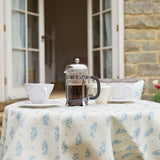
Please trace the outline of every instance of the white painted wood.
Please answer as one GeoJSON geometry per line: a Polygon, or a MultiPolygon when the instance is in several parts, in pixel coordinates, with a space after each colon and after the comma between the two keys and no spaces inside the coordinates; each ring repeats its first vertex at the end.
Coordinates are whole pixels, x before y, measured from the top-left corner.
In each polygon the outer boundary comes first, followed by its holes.
{"type": "Polygon", "coordinates": [[[119,22],[119,35],[118,39],[119,43],[119,49],[118,47],[119,53],[119,77],[121,78],[125,78],[124,65],[125,67],[124,54],[124,0],[118,0],[118,14],[119,18],[118,16],[119,22]]]}
{"type": "MultiPolygon", "coordinates": [[[[29,12],[30,11],[26,12],[30,15],[36,16],[38,17],[41,16],[37,13],[29,12]]],[[[41,14],[41,11],[40,12],[41,14]]]]}
{"type": "Polygon", "coordinates": [[[39,52],[40,50],[39,49],[29,48],[25,49],[27,48],[11,48],[14,50],[25,51],[26,50],[35,52],[39,52]]]}
{"type": "Polygon", "coordinates": [[[107,9],[102,11],[103,14],[108,12],[112,11],[112,8],[107,9]]]}
{"type": "MultiPolygon", "coordinates": [[[[16,11],[20,13],[26,13],[26,11],[24,10],[13,8],[12,7],[12,11],[16,11]]],[[[25,5],[26,5],[26,4],[25,3],[25,5]]]]}
{"type": "Polygon", "coordinates": [[[102,50],[111,50],[112,48],[112,46],[107,46],[109,47],[102,47],[102,50]]]}
{"type": "Polygon", "coordinates": [[[93,62],[92,47],[92,43],[93,45],[92,38],[92,0],[87,0],[87,6],[88,10],[87,14],[89,15],[87,15],[88,21],[88,36],[87,34],[88,38],[87,36],[88,40],[88,63],[89,75],[93,75],[93,62]]]}
{"type": "Polygon", "coordinates": [[[0,97],[0,102],[3,102],[5,99],[5,93],[4,80],[5,76],[4,75],[4,45],[3,41],[4,37],[4,31],[3,29],[4,25],[3,18],[4,16],[3,11],[4,5],[3,7],[4,3],[3,5],[3,0],[0,0],[0,92],[1,90],[0,97]]]}
{"type": "Polygon", "coordinates": [[[45,43],[46,42],[42,41],[41,37],[44,36],[44,0],[39,0],[39,6],[40,4],[39,9],[39,41],[40,57],[39,56],[40,60],[39,63],[40,79],[40,83],[45,83],[45,53],[44,55],[45,51],[45,43]]]}
{"type": "MultiPolygon", "coordinates": [[[[26,78],[26,83],[28,83],[28,27],[26,27],[25,32],[25,51],[26,65],[26,74],[25,72],[26,78]]],[[[25,0],[25,25],[28,26],[28,17],[27,12],[28,5],[27,1],[29,0],[25,0]]]]}
{"type": "Polygon", "coordinates": [[[39,14],[37,13],[35,13],[27,11],[27,6],[27,1],[25,1],[25,7],[26,9],[24,10],[13,8],[12,7],[12,11],[16,11],[20,13],[29,13],[27,14],[31,15],[39,17],[39,14]]]}
{"type": "Polygon", "coordinates": [[[93,17],[100,15],[100,12],[92,14],[92,18],[93,17]]]}
{"type": "Polygon", "coordinates": [[[103,67],[104,69],[103,60],[103,49],[102,51],[103,43],[103,15],[102,10],[103,10],[103,6],[102,2],[103,4],[102,0],[98,1],[100,2],[100,78],[103,78],[103,67]]]}
{"type": "Polygon", "coordinates": [[[112,3],[112,78],[116,79],[118,75],[118,60],[119,62],[118,58],[119,60],[118,53],[118,39],[117,35],[118,37],[117,28],[118,20],[117,15],[118,17],[117,13],[118,15],[117,9],[117,5],[116,5],[118,0],[113,0],[111,1],[112,3]]]}
{"type": "Polygon", "coordinates": [[[12,67],[12,43],[11,26],[12,22],[11,15],[11,0],[6,0],[5,3],[5,18],[6,30],[4,43],[5,49],[5,68],[6,68],[5,72],[7,80],[6,91],[6,100],[9,100],[10,95],[11,97],[12,91],[12,69],[11,71],[12,67]]]}

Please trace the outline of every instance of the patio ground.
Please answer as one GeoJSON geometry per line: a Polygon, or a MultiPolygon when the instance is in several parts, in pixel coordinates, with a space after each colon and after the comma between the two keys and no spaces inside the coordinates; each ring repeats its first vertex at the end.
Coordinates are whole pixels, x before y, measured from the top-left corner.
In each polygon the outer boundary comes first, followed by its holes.
{"type": "Polygon", "coordinates": [[[56,90],[58,91],[53,91],[50,97],[50,99],[64,98],[65,98],[66,94],[65,96],[65,91],[63,90],[56,90]]]}

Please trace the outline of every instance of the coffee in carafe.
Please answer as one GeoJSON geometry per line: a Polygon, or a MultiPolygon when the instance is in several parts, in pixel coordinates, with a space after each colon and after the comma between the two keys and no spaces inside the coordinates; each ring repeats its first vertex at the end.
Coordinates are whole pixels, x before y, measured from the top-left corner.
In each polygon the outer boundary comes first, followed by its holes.
{"type": "MultiPolygon", "coordinates": [[[[79,106],[83,106],[82,101],[83,103],[83,99],[85,97],[87,97],[88,93],[88,89],[87,85],[78,85],[74,84],[76,85],[72,84],[74,85],[68,85],[68,92],[67,90],[68,94],[67,92],[68,96],[68,105],[70,106],[74,106],[78,105],[79,106]],[[83,93],[84,93],[84,97],[83,97],[83,93]]],[[[88,104],[87,100],[84,100],[85,104],[88,104]]]]}
{"type": "Polygon", "coordinates": [[[88,76],[88,68],[87,66],[83,64],[79,64],[79,60],[77,57],[75,60],[76,64],[72,64],[67,66],[64,73],[66,74],[66,106],[85,106],[88,104],[88,100],[91,99],[95,99],[99,96],[100,92],[100,83],[98,78],[94,76],[88,76]],[[95,96],[91,97],[88,96],[88,87],[89,79],[92,79],[96,81],[98,89],[97,88],[97,93],[95,96]]]}

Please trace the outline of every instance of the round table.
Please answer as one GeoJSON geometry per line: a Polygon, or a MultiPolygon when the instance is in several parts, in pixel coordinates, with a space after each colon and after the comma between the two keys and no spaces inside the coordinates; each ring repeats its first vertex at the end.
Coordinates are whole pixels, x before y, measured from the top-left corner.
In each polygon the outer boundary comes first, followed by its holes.
{"type": "Polygon", "coordinates": [[[0,148],[0,159],[5,160],[143,160],[141,159],[150,160],[160,160],[160,104],[148,101],[140,101],[134,102],[99,105],[96,105],[92,100],[89,105],[85,107],[75,106],[77,107],[65,107],[65,99],[56,99],[54,100],[50,100],[50,105],[42,106],[44,105],[30,105],[29,102],[20,102],[9,105],[5,109],[4,114],[0,148]]]}

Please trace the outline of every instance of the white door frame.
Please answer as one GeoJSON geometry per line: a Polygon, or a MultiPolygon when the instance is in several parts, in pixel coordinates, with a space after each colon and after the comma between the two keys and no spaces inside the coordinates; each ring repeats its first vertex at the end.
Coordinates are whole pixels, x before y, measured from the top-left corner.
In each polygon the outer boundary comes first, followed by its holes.
{"type": "Polygon", "coordinates": [[[3,17],[4,19],[3,15],[4,17],[3,11],[4,5],[3,7],[4,3],[3,5],[3,0],[0,0],[0,93],[1,91],[0,96],[0,102],[4,101],[5,99],[5,89],[4,84],[5,86],[4,81],[4,77],[5,79],[4,72],[4,42],[3,44],[4,38],[4,23],[3,19],[4,21],[3,17]]]}
{"type": "MultiPolygon", "coordinates": [[[[113,5],[114,1],[115,0],[112,0],[112,6],[113,6],[118,5],[118,12],[117,10],[118,16],[118,24],[116,25],[115,23],[112,27],[112,30],[116,30],[114,31],[117,32],[117,25],[118,25],[119,30],[118,33],[118,45],[115,52],[120,51],[117,53],[119,53],[118,57],[119,61],[119,66],[115,66],[115,68],[113,68],[113,72],[117,74],[113,74],[113,78],[124,78],[125,74],[124,76],[124,0],[117,0],[118,4],[115,4],[113,5]],[[116,72],[114,71],[115,69],[116,71],[116,72]]],[[[88,0],[87,3],[88,13],[87,17],[88,15],[88,60],[89,74],[92,75],[93,73],[93,62],[92,45],[93,41],[92,40],[92,0],[88,0]]],[[[114,62],[111,63],[114,65],[114,62]]],[[[113,59],[115,58],[117,57],[113,57],[113,59]]],[[[112,55],[116,56],[115,54],[112,55]]],[[[114,14],[113,16],[115,16],[114,14]]],[[[114,34],[113,36],[115,36],[114,34]]]]}

